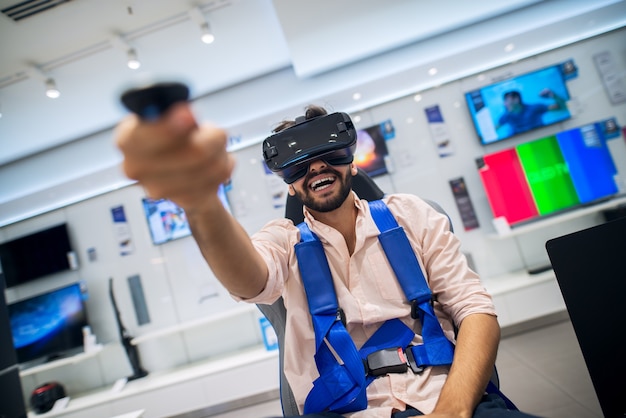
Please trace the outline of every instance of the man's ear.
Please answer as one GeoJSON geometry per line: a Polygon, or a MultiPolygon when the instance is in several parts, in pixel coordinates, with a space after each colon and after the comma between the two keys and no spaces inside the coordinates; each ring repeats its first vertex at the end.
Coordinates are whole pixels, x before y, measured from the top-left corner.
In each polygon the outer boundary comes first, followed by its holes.
{"type": "Polygon", "coordinates": [[[355,162],[351,163],[351,172],[352,176],[356,176],[358,172],[358,168],[356,164],[354,163],[355,162]]]}
{"type": "Polygon", "coordinates": [[[295,196],[295,190],[292,184],[289,184],[288,187],[288,192],[290,196],[295,196]]]}

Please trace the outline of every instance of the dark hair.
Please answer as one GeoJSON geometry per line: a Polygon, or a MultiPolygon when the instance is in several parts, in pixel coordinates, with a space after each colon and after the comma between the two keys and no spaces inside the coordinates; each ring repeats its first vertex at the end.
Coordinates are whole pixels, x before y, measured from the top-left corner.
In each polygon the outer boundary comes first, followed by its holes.
{"type": "Polygon", "coordinates": [[[504,93],[503,98],[506,99],[507,97],[516,98],[520,101],[521,104],[522,100],[520,92],[516,90],[512,90],[504,93]]]}
{"type": "MultiPolygon", "coordinates": [[[[308,105],[305,110],[304,118],[306,120],[321,116],[327,115],[328,113],[325,108],[315,105],[308,105]]],[[[297,122],[294,120],[282,120],[272,131],[272,133],[277,133],[294,126],[297,122]]]]}

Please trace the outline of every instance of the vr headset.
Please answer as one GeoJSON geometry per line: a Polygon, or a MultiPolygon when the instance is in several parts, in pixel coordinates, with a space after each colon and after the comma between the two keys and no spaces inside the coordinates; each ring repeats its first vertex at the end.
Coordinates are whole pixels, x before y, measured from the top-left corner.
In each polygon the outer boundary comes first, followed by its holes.
{"type": "Polygon", "coordinates": [[[306,120],[302,117],[296,118],[296,124],[293,126],[266,138],[263,143],[263,157],[269,169],[280,176],[288,184],[292,183],[306,175],[310,162],[320,159],[331,165],[344,165],[352,162],[357,140],[356,130],[349,116],[342,112],[338,112],[306,120]]]}

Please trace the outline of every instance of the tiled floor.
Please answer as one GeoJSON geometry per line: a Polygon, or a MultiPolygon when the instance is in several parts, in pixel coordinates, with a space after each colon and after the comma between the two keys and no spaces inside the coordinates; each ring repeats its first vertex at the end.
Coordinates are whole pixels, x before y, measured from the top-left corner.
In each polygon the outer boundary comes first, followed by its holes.
{"type": "MultiPolygon", "coordinates": [[[[557,323],[522,333],[505,337],[501,343],[497,363],[502,391],[517,405],[520,410],[546,418],[602,418],[601,409],[596,396],[571,324],[568,319],[557,323]]],[[[274,400],[214,416],[220,418],[257,418],[281,416],[279,400],[274,400]]]]}

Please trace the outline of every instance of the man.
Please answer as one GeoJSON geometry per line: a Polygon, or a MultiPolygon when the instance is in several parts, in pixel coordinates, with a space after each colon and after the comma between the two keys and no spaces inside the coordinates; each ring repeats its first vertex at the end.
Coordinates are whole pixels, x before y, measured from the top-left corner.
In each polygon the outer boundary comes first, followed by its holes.
{"type": "MultiPolygon", "coordinates": [[[[300,240],[300,230],[287,218],[271,221],[251,238],[223,206],[217,196],[217,187],[231,176],[234,165],[233,157],[226,152],[226,133],[211,125],[197,126],[188,104],[176,104],[156,121],[144,122],[132,115],[118,126],[117,142],[124,155],[124,170],[129,177],[139,181],[151,197],[168,197],[185,210],[195,239],[215,275],[236,299],[252,303],[271,303],[283,295],[288,314],[285,341],[285,372],[301,410],[318,372],[314,361],[315,336],[294,248],[300,240]]],[[[452,366],[429,366],[422,372],[391,373],[376,378],[367,388],[367,408],[347,415],[355,417],[394,417],[418,415],[420,411],[434,417],[472,417],[475,411],[494,408],[511,416],[528,416],[505,410],[501,401],[482,397],[493,370],[500,334],[492,301],[460,252],[458,239],[449,231],[448,219],[417,197],[408,195],[391,195],[384,200],[400,225],[404,228],[436,298],[435,309],[447,337],[454,339],[453,326],[459,327],[452,366]]],[[[360,348],[385,321],[398,318],[411,329],[414,343],[421,343],[421,324],[411,317],[411,309],[378,242],[378,232],[366,201],[361,201],[351,190],[351,180],[358,170],[352,161],[353,143],[343,147],[328,148],[327,139],[320,135],[320,144],[309,144],[310,154],[281,160],[282,165],[271,166],[289,185],[289,193],[301,199],[305,207],[305,219],[310,229],[322,241],[339,304],[343,310],[346,327],[356,346],[360,348]]],[[[315,131],[299,131],[297,121],[287,121],[275,131],[300,132],[288,146],[296,144],[304,134],[308,141],[316,141],[315,131]]],[[[322,108],[308,107],[304,121],[322,121],[326,112],[322,108]]],[[[284,151],[271,149],[269,137],[264,144],[266,162],[284,151]]],[[[341,416],[332,412],[321,411],[311,416],[341,416]]]]}
{"type": "Polygon", "coordinates": [[[565,101],[551,90],[546,88],[539,93],[540,97],[553,99],[555,101],[549,105],[543,104],[527,104],[523,102],[520,92],[516,90],[506,91],[503,96],[505,111],[500,118],[498,122],[498,127],[507,125],[510,126],[512,136],[513,135],[546,125],[543,119],[543,115],[547,112],[552,111],[565,110],[566,106],[565,101]]]}

